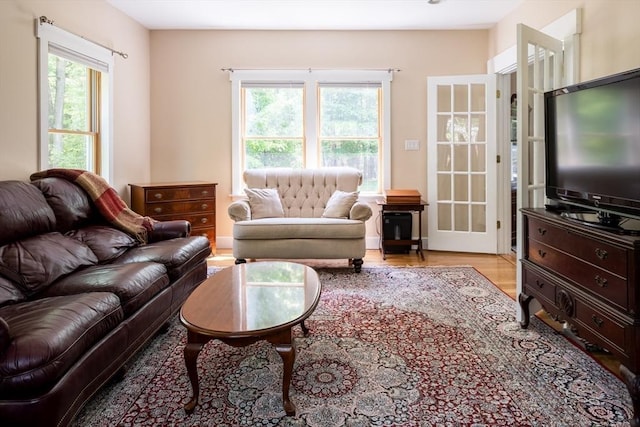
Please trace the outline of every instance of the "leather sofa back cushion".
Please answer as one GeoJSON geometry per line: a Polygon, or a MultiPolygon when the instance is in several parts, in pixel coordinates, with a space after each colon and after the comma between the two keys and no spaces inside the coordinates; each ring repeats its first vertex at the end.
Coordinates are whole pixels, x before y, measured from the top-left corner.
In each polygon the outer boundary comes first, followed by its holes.
{"type": "Polygon", "coordinates": [[[54,212],[57,224],[57,231],[64,233],[70,230],[80,228],[90,224],[100,218],[98,213],[86,192],[82,188],[67,180],[55,177],[40,179],[32,182],[42,193],[54,212]]]}
{"type": "Polygon", "coordinates": [[[69,231],[66,236],[71,237],[87,245],[93,252],[100,263],[107,263],[120,256],[128,249],[137,245],[137,241],[131,236],[121,231],[109,226],[99,226],[95,225],[76,230],[69,231]]]}
{"type": "Polygon", "coordinates": [[[55,230],[56,222],[54,213],[39,190],[31,184],[18,181],[1,181],[0,186],[0,246],[18,240],[55,230]]]}
{"type": "Polygon", "coordinates": [[[88,246],[72,238],[64,236],[57,232],[52,232],[25,239],[0,247],[0,273],[6,277],[19,284],[26,295],[30,296],[47,286],[63,275],[69,274],[82,266],[95,265],[98,261],[97,257],[88,246]]]}

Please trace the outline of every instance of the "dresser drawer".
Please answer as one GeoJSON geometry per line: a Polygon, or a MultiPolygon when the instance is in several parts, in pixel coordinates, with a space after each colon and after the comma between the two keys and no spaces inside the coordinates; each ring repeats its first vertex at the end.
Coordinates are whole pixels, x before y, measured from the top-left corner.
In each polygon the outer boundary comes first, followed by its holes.
{"type": "Polygon", "coordinates": [[[556,249],[534,240],[529,240],[528,259],[533,262],[574,282],[581,288],[586,289],[623,309],[628,311],[628,283],[626,279],[590,264],[556,249]]]}
{"type": "MultiPolygon", "coordinates": [[[[538,273],[533,271],[526,267],[523,271],[523,285],[526,293],[541,299],[546,300],[555,306],[555,299],[556,287],[555,283],[551,280],[538,273]]],[[[544,300],[540,302],[544,304],[544,300]]]]}
{"type": "Polygon", "coordinates": [[[592,238],[566,230],[549,223],[530,217],[529,222],[528,235],[529,239],[537,241],[566,252],[594,265],[623,277],[628,277],[628,254],[626,250],[592,238]]]}
{"type": "MultiPolygon", "coordinates": [[[[575,322],[578,327],[587,328],[594,336],[598,337],[600,342],[595,342],[606,348],[613,344],[619,352],[626,353],[627,343],[625,337],[625,326],[614,320],[609,316],[583,302],[579,299],[575,299],[575,322]]],[[[589,340],[590,338],[585,332],[581,330],[579,335],[589,340]]]]}
{"type": "Polygon", "coordinates": [[[215,198],[215,186],[201,186],[197,187],[175,188],[150,188],[145,190],[145,203],[153,203],[167,201],[174,201],[198,199],[210,199],[215,198]]]}
{"type": "Polygon", "coordinates": [[[203,200],[201,201],[177,202],[168,202],[148,204],[146,207],[146,214],[150,216],[156,216],[176,214],[184,215],[186,213],[209,212],[215,212],[215,205],[214,200],[203,200]]]}

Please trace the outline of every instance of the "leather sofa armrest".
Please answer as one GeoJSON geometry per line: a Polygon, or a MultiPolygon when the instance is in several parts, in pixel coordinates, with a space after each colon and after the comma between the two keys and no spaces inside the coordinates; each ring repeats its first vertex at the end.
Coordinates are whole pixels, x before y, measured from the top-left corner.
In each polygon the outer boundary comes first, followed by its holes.
{"type": "Polygon", "coordinates": [[[149,243],[171,239],[181,237],[186,237],[190,236],[191,228],[190,222],[183,220],[172,220],[168,221],[158,221],[153,223],[153,228],[149,233],[148,239],[149,243]]]}
{"type": "Polygon", "coordinates": [[[366,221],[373,215],[372,210],[368,203],[360,202],[356,202],[352,207],[349,214],[349,219],[357,220],[366,221]]]}
{"type": "Polygon", "coordinates": [[[238,200],[231,203],[228,208],[228,214],[231,219],[235,222],[243,221],[247,221],[251,219],[251,209],[248,200],[238,200]]]}

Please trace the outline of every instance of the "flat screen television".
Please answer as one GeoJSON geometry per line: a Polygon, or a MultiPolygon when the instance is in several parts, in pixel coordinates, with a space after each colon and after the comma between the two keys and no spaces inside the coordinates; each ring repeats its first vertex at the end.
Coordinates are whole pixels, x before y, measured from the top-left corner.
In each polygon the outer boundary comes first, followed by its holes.
{"type": "Polygon", "coordinates": [[[640,232],[640,68],[547,92],[544,96],[545,126],[546,195],[550,202],[548,207],[563,211],[564,215],[593,225],[620,231],[640,232]]]}

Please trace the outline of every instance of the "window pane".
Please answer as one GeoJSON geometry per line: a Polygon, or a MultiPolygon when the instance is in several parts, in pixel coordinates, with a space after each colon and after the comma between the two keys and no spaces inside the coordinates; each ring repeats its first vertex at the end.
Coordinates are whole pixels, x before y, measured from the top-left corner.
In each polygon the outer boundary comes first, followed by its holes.
{"type": "Polygon", "coordinates": [[[93,139],[90,135],[71,134],[49,133],[49,165],[53,168],[73,168],[78,169],[93,170],[93,154],[92,150],[93,144],[93,139]]]}
{"type": "Polygon", "coordinates": [[[370,140],[321,140],[321,166],[347,166],[355,168],[359,170],[363,173],[363,182],[359,191],[368,192],[373,192],[378,191],[379,145],[379,139],[374,139],[370,140]]]}
{"type": "Polygon", "coordinates": [[[303,121],[303,89],[299,87],[252,87],[243,89],[244,93],[244,100],[245,120],[244,133],[245,137],[265,136],[274,137],[302,137],[304,132],[303,121]]]}
{"type": "Polygon", "coordinates": [[[50,53],[48,57],[49,105],[49,128],[71,130],[88,131],[90,122],[90,102],[88,78],[88,68],[84,65],[66,60],[50,53]]]}
{"type": "Polygon", "coordinates": [[[379,97],[379,88],[373,87],[320,87],[320,107],[321,137],[379,137],[379,119],[378,115],[379,109],[378,101],[379,97]]]}
{"type": "Polygon", "coordinates": [[[269,167],[292,167],[297,168],[304,167],[303,158],[303,143],[301,139],[252,139],[244,141],[245,151],[245,165],[246,169],[251,169],[269,167]]]}

